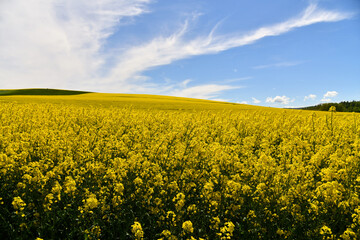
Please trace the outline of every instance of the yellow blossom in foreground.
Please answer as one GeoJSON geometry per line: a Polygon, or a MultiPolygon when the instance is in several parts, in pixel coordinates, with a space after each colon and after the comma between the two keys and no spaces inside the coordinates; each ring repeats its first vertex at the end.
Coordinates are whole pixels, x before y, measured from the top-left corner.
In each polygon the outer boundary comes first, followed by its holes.
{"type": "Polygon", "coordinates": [[[220,233],[218,233],[218,234],[222,240],[229,239],[233,236],[234,228],[235,230],[235,225],[231,222],[226,222],[223,227],[220,228],[220,233]]]}
{"type": "Polygon", "coordinates": [[[340,236],[343,240],[352,240],[356,239],[356,234],[352,229],[348,228],[349,229],[346,229],[344,233],[340,236]]]}
{"type": "Polygon", "coordinates": [[[193,231],[194,231],[192,222],[188,220],[189,221],[185,221],[182,225],[182,229],[187,233],[193,233],[193,231]]]}
{"type": "Polygon", "coordinates": [[[332,230],[328,227],[324,225],[322,228],[321,226],[320,233],[323,237],[323,239],[330,240],[334,239],[334,236],[332,234],[332,230]]]}
{"type": "Polygon", "coordinates": [[[142,229],[142,227],[140,223],[136,221],[135,221],[133,225],[131,226],[131,230],[134,235],[135,239],[138,240],[143,239],[144,233],[142,229]]]}
{"type": "Polygon", "coordinates": [[[22,197],[14,197],[13,202],[12,200],[12,204],[15,210],[23,211],[26,205],[26,203],[20,198],[22,197]]]}
{"type": "Polygon", "coordinates": [[[67,193],[71,193],[75,192],[76,188],[76,182],[71,176],[67,176],[65,179],[65,188],[64,192],[67,193]]]}
{"type": "Polygon", "coordinates": [[[90,196],[85,200],[84,209],[86,210],[90,210],[98,207],[99,203],[97,199],[95,194],[90,194],[90,196]]]}

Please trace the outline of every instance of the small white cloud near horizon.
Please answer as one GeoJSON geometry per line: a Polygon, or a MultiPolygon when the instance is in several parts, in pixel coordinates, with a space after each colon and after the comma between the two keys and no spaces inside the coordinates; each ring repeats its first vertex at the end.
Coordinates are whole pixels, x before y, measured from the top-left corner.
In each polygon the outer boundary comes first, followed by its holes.
{"type": "Polygon", "coordinates": [[[257,99],[254,97],[252,97],[253,103],[256,104],[260,103],[261,101],[257,99]]]}
{"type": "Polygon", "coordinates": [[[329,102],[333,101],[329,98],[323,98],[319,101],[323,102],[327,103],[325,102],[329,102]]]}
{"type": "Polygon", "coordinates": [[[242,102],[239,101],[235,103],[244,104],[248,104],[248,102],[246,101],[240,101],[242,102]]]}
{"type": "Polygon", "coordinates": [[[273,98],[271,97],[267,97],[266,102],[269,103],[274,103],[285,104],[289,104],[289,103],[294,101],[295,100],[290,100],[290,98],[285,96],[285,95],[283,96],[277,96],[273,98]]]}
{"type": "Polygon", "coordinates": [[[180,97],[185,97],[203,99],[210,99],[217,98],[219,94],[223,92],[223,91],[241,88],[240,86],[221,85],[215,84],[206,84],[202,85],[199,85],[191,87],[187,87],[180,89],[176,89],[170,92],[170,95],[180,97]]]}
{"type": "Polygon", "coordinates": [[[287,108],[296,109],[302,108],[305,106],[300,106],[290,105],[286,105],[288,106],[283,106],[283,108],[287,108]]]}
{"type": "Polygon", "coordinates": [[[214,101],[227,102],[229,102],[229,99],[228,99],[214,98],[213,99],[209,99],[209,100],[214,101]]]}
{"type": "Polygon", "coordinates": [[[330,98],[335,97],[339,94],[338,93],[337,91],[329,91],[325,93],[323,97],[326,98],[330,98]]]}
{"type": "Polygon", "coordinates": [[[310,99],[310,100],[314,100],[317,96],[314,94],[309,94],[309,95],[304,97],[304,101],[306,101],[310,99]]]}
{"type": "Polygon", "coordinates": [[[331,102],[332,100],[331,98],[335,97],[339,94],[338,93],[337,91],[328,91],[323,95],[323,99],[322,97],[321,102],[331,102]]]}

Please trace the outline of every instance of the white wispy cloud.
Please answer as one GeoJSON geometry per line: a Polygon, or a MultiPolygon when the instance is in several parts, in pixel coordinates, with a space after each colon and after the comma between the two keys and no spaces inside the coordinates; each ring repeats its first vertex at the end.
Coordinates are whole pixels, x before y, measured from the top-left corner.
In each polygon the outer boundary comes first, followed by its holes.
{"type": "Polygon", "coordinates": [[[261,102],[261,101],[257,99],[254,97],[252,97],[253,103],[257,104],[261,102]]]}
{"type": "Polygon", "coordinates": [[[258,29],[245,34],[216,35],[215,29],[205,36],[201,36],[190,40],[185,38],[189,25],[188,21],[178,31],[171,35],[166,37],[158,37],[147,43],[132,48],[127,51],[119,58],[118,65],[113,71],[109,79],[119,81],[135,77],[139,77],[144,71],[159,66],[169,64],[177,60],[199,55],[218,53],[233,48],[251,44],[265,37],[283,34],[297,28],[321,22],[330,22],[339,21],[351,17],[351,14],[321,9],[312,3],[300,16],[280,23],[258,29]]]}
{"type": "Polygon", "coordinates": [[[35,87],[48,87],[82,89],[109,92],[136,92],[159,93],[167,92],[178,95],[205,98],[215,97],[219,92],[236,88],[225,84],[210,84],[192,87],[173,85],[164,86],[152,82],[143,72],[155,67],[170,64],[175,61],[195,56],[207,54],[213,54],[233,48],[251,44],[265,37],[283,34],[297,28],[317,23],[338,21],[351,17],[351,14],[337,11],[324,10],[312,4],[299,16],[280,23],[260,28],[245,34],[216,34],[216,26],[208,35],[200,35],[194,38],[188,36],[191,20],[187,21],[176,31],[170,35],[156,37],[151,40],[135,46],[130,46],[121,51],[103,51],[106,45],[106,41],[117,29],[134,17],[149,12],[148,7],[152,0],[63,0],[53,1],[33,0],[29,1],[17,0],[10,1],[0,1],[0,76],[2,88],[35,87]],[[113,64],[107,63],[110,57],[113,64]]]}
{"type": "Polygon", "coordinates": [[[304,101],[306,101],[310,99],[310,100],[314,100],[317,96],[314,94],[309,94],[309,95],[304,97],[304,101]]]}
{"type": "Polygon", "coordinates": [[[262,69],[276,67],[287,67],[296,66],[302,64],[302,62],[298,61],[290,62],[292,61],[289,61],[285,62],[281,62],[270,64],[254,66],[253,69],[262,69]]]}
{"type": "Polygon", "coordinates": [[[186,88],[188,84],[192,81],[191,79],[187,79],[185,80],[180,83],[180,85],[182,88],[186,88]]]}
{"type": "Polygon", "coordinates": [[[266,102],[269,103],[274,103],[285,104],[289,104],[289,103],[294,101],[295,100],[290,100],[290,98],[285,96],[277,96],[275,97],[267,97],[266,102]]]}
{"type": "Polygon", "coordinates": [[[332,100],[331,98],[335,97],[339,94],[338,93],[337,91],[328,91],[322,96],[324,97],[320,100],[323,102],[331,102],[332,100]]]}
{"type": "Polygon", "coordinates": [[[107,38],[114,32],[117,25],[125,23],[129,18],[143,14],[147,11],[147,5],[151,2],[147,0],[78,0],[74,1],[70,0],[49,1],[37,0],[26,1],[20,0],[0,1],[0,76],[2,87],[8,88],[25,87],[83,87],[89,80],[97,78],[106,60],[106,56],[101,53],[101,49],[104,45],[107,38]]]}

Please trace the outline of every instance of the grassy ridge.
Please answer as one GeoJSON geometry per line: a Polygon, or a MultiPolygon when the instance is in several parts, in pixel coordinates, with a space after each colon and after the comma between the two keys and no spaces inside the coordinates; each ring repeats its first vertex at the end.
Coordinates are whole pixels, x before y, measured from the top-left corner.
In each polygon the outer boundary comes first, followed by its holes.
{"type": "Polygon", "coordinates": [[[33,88],[35,89],[16,89],[4,90],[0,90],[0,95],[4,96],[21,95],[46,95],[44,96],[53,95],[76,95],[88,93],[90,92],[82,91],[65,90],[59,89],[40,89],[42,88],[37,89],[33,88]]]}

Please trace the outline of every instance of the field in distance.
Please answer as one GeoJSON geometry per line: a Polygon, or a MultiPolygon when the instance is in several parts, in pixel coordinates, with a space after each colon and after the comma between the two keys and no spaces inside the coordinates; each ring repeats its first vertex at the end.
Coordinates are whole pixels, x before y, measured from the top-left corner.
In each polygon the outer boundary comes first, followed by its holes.
{"type": "Polygon", "coordinates": [[[264,109],[264,107],[225,102],[188,98],[164,96],[158,95],[134,94],[123,94],[101,93],[94,93],[90,92],[50,89],[19,89],[17,90],[0,90],[0,102],[34,103],[52,103],[59,104],[61,103],[82,106],[113,107],[129,107],[137,109],[177,110],[193,111],[202,110],[249,110],[264,109]]]}

